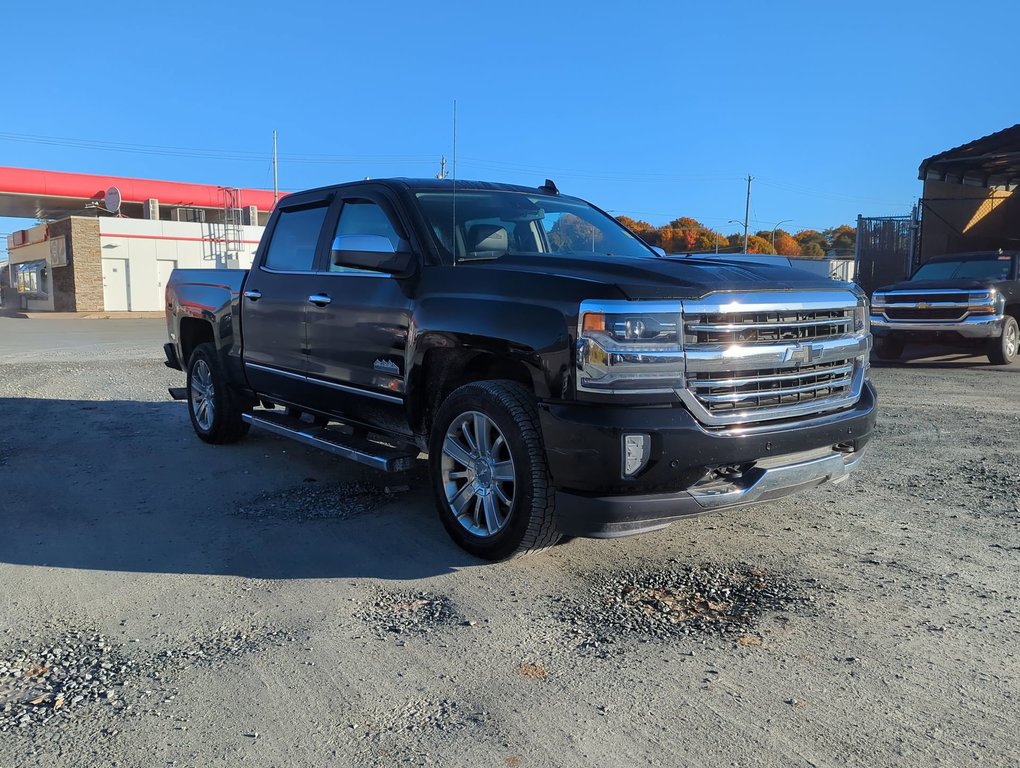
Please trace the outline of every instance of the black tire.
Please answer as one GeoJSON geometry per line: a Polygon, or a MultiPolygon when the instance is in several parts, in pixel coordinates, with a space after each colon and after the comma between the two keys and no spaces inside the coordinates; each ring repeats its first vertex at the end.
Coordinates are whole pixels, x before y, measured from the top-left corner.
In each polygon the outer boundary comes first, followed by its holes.
{"type": "Polygon", "coordinates": [[[901,359],[904,349],[904,344],[902,340],[892,336],[876,337],[874,349],[876,355],[879,359],[889,361],[901,359]]]}
{"type": "Polygon", "coordinates": [[[243,401],[228,383],[213,343],[203,343],[196,347],[189,360],[187,370],[188,410],[194,430],[203,441],[214,444],[224,444],[236,442],[248,433],[250,425],[242,419],[242,414],[247,410],[243,401]],[[206,409],[202,410],[202,401],[206,401],[206,409]],[[204,398],[201,392],[209,392],[204,398]],[[207,409],[211,404],[211,414],[207,409]]]}
{"type": "Polygon", "coordinates": [[[1015,361],[1020,355],[1020,327],[1016,318],[1011,316],[1007,316],[1003,326],[1001,337],[988,340],[987,356],[992,364],[1001,365],[1008,365],[1015,361]]]}
{"type": "MultiPolygon", "coordinates": [[[[501,560],[539,552],[555,545],[561,537],[555,524],[554,491],[550,482],[538,414],[532,394],[518,382],[500,380],[471,383],[458,388],[442,403],[432,425],[429,443],[429,468],[439,517],[452,539],[469,553],[487,560],[501,560]],[[498,464],[512,466],[513,474],[509,504],[506,497],[508,483],[499,480],[493,466],[464,472],[455,469],[461,465],[446,448],[449,430],[457,431],[476,418],[473,414],[481,414],[493,427],[493,450],[484,455],[503,459],[498,464]],[[501,526],[493,533],[480,533],[469,531],[471,512],[465,510],[475,502],[475,526],[484,515],[486,526],[489,521],[485,500],[487,495],[490,503],[507,510],[501,526]],[[454,471],[471,477],[460,484],[449,476],[454,471]],[[463,505],[460,516],[451,505],[450,494],[463,505]],[[500,487],[499,496],[494,495],[496,486],[500,487]]],[[[466,439],[460,445],[471,445],[466,439]]],[[[474,458],[483,454],[475,451],[474,458]]]]}

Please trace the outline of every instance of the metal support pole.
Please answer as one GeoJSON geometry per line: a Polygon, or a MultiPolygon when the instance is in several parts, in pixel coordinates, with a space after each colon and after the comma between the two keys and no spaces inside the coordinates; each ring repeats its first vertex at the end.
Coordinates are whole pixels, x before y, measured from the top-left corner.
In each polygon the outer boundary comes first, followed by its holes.
{"type": "Polygon", "coordinates": [[[749,209],[750,201],[752,176],[748,175],[747,180],[747,191],[744,223],[743,252],[747,254],[748,246],[749,209]]]}
{"type": "Polygon", "coordinates": [[[274,198],[274,206],[278,201],[278,167],[277,144],[277,132],[274,128],[273,133],[273,158],[272,162],[273,174],[274,198]]]}

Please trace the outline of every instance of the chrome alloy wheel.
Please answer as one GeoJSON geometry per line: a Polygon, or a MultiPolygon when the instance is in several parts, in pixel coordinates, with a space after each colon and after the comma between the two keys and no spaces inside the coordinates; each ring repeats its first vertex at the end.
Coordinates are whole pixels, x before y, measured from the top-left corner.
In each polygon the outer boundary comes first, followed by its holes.
{"type": "Polygon", "coordinates": [[[471,534],[481,537],[490,537],[501,531],[507,524],[513,504],[515,488],[515,471],[509,447],[504,436],[494,421],[484,414],[476,411],[467,411],[453,420],[445,434],[441,461],[442,477],[447,500],[458,522],[471,534]]]}
{"type": "Polygon", "coordinates": [[[214,389],[210,367],[206,361],[201,359],[196,362],[192,371],[191,384],[191,406],[196,422],[203,431],[209,431],[213,424],[215,414],[214,389]]]}
{"type": "Polygon", "coordinates": [[[1016,323],[1008,323],[1004,331],[1005,337],[1003,341],[1004,351],[1006,359],[1010,360],[1017,355],[1018,349],[1020,345],[1020,332],[1016,323]]]}

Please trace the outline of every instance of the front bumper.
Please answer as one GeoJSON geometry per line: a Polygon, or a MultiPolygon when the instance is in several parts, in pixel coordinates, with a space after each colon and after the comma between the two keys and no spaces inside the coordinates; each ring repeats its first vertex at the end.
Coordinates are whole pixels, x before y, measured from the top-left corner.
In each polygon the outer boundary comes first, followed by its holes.
{"type": "Polygon", "coordinates": [[[954,333],[964,338],[975,339],[997,338],[1001,336],[1005,317],[1001,315],[989,316],[972,316],[958,321],[911,321],[891,320],[882,315],[872,314],[870,320],[872,333],[877,336],[884,336],[896,332],[919,333],[954,333]]]}
{"type": "Polygon", "coordinates": [[[662,528],[681,517],[772,500],[823,482],[839,481],[855,468],[875,426],[876,395],[871,383],[866,383],[858,402],[846,410],[794,421],[762,424],[747,428],[706,430],[683,407],[629,407],[544,404],[540,411],[549,466],[556,492],[558,526],[564,534],[607,538],[662,528]],[[647,433],[651,439],[651,460],[636,478],[622,478],[621,436],[632,433],[647,433]],[[739,465],[746,469],[735,482],[706,484],[702,481],[710,468],[739,465]]]}

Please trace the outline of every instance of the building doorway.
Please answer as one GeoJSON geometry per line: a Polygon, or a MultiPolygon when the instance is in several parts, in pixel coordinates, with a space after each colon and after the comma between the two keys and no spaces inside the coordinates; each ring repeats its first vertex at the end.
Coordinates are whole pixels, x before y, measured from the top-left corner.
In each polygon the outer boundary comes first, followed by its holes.
{"type": "Polygon", "coordinates": [[[157,262],[157,289],[158,293],[157,300],[157,307],[161,310],[165,310],[165,295],[166,287],[169,282],[171,273],[177,266],[177,260],[169,260],[159,259],[157,262]]]}
{"type": "Polygon", "coordinates": [[[128,268],[128,260],[120,258],[102,258],[103,272],[104,306],[106,311],[130,311],[130,286],[128,268]]]}

